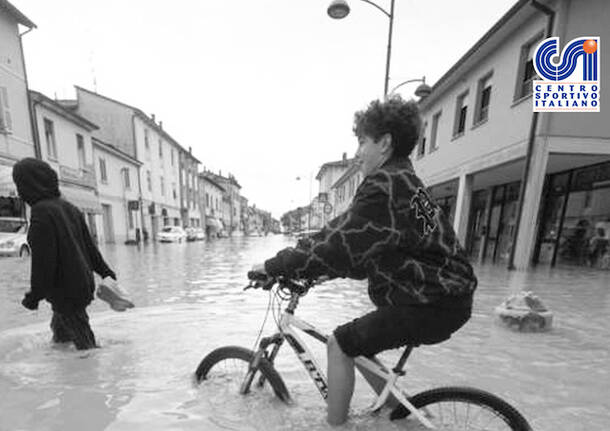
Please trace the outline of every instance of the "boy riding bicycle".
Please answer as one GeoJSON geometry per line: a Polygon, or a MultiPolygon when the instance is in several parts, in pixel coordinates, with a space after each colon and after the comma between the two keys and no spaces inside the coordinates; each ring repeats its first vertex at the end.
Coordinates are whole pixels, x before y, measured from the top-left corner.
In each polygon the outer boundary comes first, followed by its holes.
{"type": "MultiPolygon", "coordinates": [[[[470,319],[473,293],[478,282],[447,218],[427,193],[422,182],[415,174],[409,156],[417,143],[421,122],[416,103],[396,97],[383,101],[373,101],[366,110],[355,113],[354,131],[359,143],[356,157],[364,177],[347,211],[331,221],[318,233],[308,239],[299,241],[295,248],[286,248],[254,270],[272,275],[296,278],[312,278],[322,276],[368,279],[368,293],[377,309],[335,329],[328,341],[328,422],[334,426],[345,422],[354,388],[354,356],[372,356],[382,351],[406,345],[433,344],[445,341],[470,319]]],[[[377,390],[382,383],[369,373],[362,373],[377,390]]]]}

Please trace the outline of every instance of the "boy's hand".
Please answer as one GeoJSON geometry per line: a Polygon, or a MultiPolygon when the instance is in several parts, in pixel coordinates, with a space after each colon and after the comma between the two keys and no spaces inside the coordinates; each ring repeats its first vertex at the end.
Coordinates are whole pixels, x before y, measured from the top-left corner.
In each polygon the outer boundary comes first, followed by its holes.
{"type": "Polygon", "coordinates": [[[21,303],[24,307],[30,310],[37,310],[39,301],[36,300],[31,298],[30,296],[26,294],[23,299],[21,303]]]}
{"type": "Polygon", "coordinates": [[[255,264],[254,266],[253,264],[251,271],[254,272],[261,274],[266,274],[266,272],[264,264],[255,264]]]}

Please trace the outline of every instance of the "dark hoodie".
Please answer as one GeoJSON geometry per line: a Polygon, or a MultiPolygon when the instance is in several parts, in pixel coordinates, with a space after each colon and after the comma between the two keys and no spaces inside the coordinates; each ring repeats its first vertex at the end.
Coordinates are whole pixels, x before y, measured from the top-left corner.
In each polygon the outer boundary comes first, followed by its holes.
{"type": "Polygon", "coordinates": [[[91,237],[82,212],[73,205],[60,197],[57,174],[48,164],[38,159],[27,158],[18,162],[13,168],[13,178],[20,196],[31,208],[31,219],[28,240],[31,250],[31,291],[26,294],[26,301],[36,304],[43,298],[51,303],[54,311],[71,312],[85,307],[93,300],[94,284],[92,270],[103,277],[110,276],[115,278],[115,274],[104,261],[91,237]]]}

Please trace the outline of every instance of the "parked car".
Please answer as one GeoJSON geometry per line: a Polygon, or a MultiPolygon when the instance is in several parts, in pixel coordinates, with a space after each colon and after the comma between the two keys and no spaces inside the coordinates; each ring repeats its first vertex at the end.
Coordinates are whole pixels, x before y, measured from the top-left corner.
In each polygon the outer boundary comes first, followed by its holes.
{"type": "Polygon", "coordinates": [[[205,238],[205,233],[203,229],[201,228],[187,228],[186,231],[186,237],[187,241],[191,241],[204,240],[205,238]]]}
{"type": "Polygon", "coordinates": [[[0,217],[0,255],[19,256],[30,256],[30,248],[27,242],[27,238],[28,224],[27,220],[21,218],[7,217],[0,217]]]}
{"type": "Polygon", "coordinates": [[[166,226],[158,233],[157,238],[159,242],[181,242],[186,239],[186,233],[182,227],[176,226],[166,226]]]}

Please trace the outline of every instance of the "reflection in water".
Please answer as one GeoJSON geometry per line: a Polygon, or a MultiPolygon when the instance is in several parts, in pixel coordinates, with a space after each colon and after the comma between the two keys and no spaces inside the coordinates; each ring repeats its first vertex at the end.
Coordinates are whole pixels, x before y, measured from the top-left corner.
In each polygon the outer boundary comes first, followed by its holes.
{"type": "MultiPolygon", "coordinates": [[[[254,395],[242,398],[212,386],[193,387],[191,375],[202,356],[218,346],[232,344],[251,347],[259,332],[269,299],[267,292],[243,292],[246,270],[292,242],[289,238],[277,237],[225,239],[213,242],[149,245],[145,247],[109,246],[103,250],[109,262],[117,269],[121,285],[129,290],[138,308],[122,313],[110,312],[106,304],[96,300],[90,309],[92,327],[103,348],[84,353],[50,346],[49,313],[47,305],[32,314],[18,304],[28,284],[28,260],[0,259],[0,361],[0,430],[73,430],[176,429],[230,429],[239,430],[326,429],[324,405],[315,388],[287,345],[283,348],[276,363],[296,403],[288,407],[272,398],[254,395]]],[[[537,431],[604,429],[610,427],[608,398],[610,351],[608,346],[610,299],[608,292],[610,273],[585,269],[557,270],[539,269],[523,273],[507,271],[500,267],[477,268],[480,281],[472,320],[448,342],[417,349],[409,361],[407,379],[413,392],[436,386],[465,384],[487,389],[509,400],[528,417],[537,431]],[[512,332],[497,324],[492,311],[507,295],[522,289],[534,291],[555,313],[554,329],[549,333],[527,334],[512,332]]],[[[371,308],[364,283],[338,279],[315,288],[302,302],[298,314],[326,332],[371,308]]],[[[371,391],[359,381],[354,399],[352,420],[344,429],[401,429],[401,425],[368,415],[366,411],[372,400],[371,391]]],[[[324,346],[309,338],[305,339],[325,368],[324,346]]],[[[273,316],[269,317],[264,334],[273,332],[273,316]]],[[[389,361],[397,360],[399,350],[383,355],[389,361]]]]}

